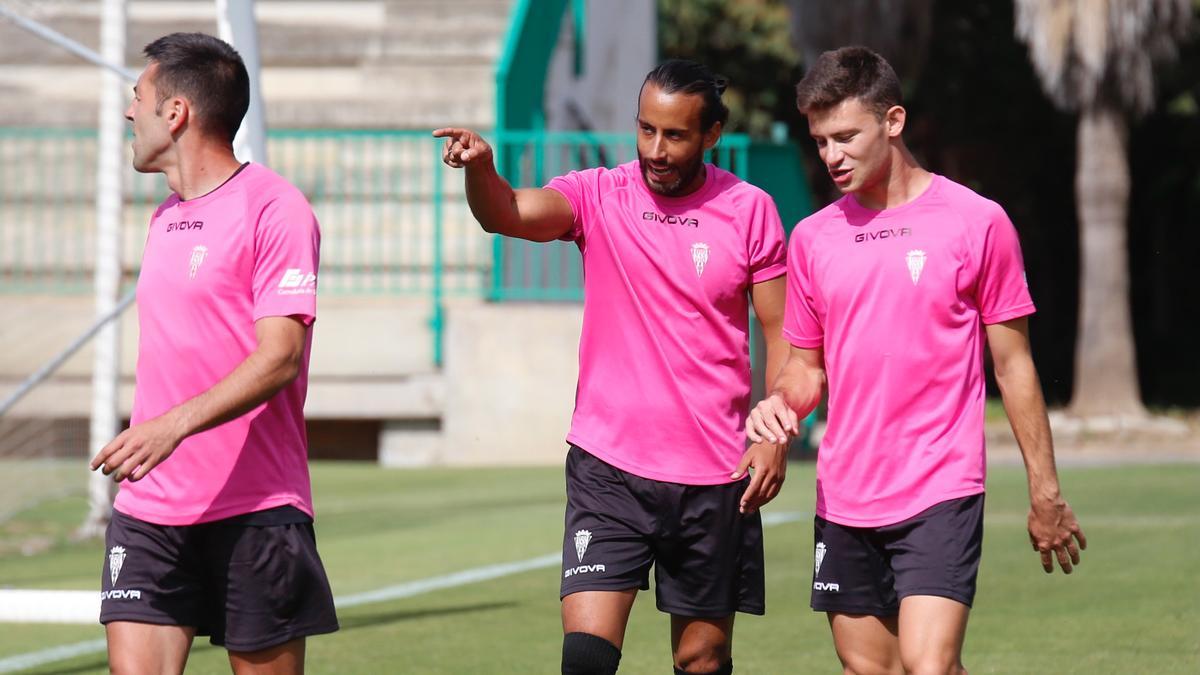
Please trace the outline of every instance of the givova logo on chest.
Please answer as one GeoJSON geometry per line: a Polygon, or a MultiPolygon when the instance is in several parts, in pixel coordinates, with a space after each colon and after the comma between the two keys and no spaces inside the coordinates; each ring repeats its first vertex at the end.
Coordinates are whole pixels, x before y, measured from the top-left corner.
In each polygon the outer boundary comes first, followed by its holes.
{"type": "Polygon", "coordinates": [[[699,220],[694,217],[689,217],[663,214],[650,211],[646,211],[641,214],[644,221],[652,221],[661,223],[678,225],[695,228],[699,228],[699,220]]]}
{"type": "Polygon", "coordinates": [[[193,221],[182,221],[168,223],[166,229],[167,232],[191,230],[202,230],[204,226],[204,222],[199,220],[193,221]]]}
{"type": "Polygon", "coordinates": [[[905,227],[893,228],[884,229],[872,232],[865,232],[859,233],[854,236],[854,242],[859,243],[894,238],[911,236],[912,232],[911,228],[905,227]]]}

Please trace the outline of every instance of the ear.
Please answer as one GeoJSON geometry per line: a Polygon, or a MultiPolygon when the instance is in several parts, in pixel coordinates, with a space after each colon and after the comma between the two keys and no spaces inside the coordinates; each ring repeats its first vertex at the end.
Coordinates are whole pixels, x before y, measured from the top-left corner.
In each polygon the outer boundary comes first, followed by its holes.
{"type": "Polygon", "coordinates": [[[190,120],[190,104],[186,99],[179,97],[174,97],[165,102],[164,107],[164,111],[168,126],[169,131],[172,135],[176,134],[186,127],[190,120]]]}
{"type": "Polygon", "coordinates": [[[901,106],[897,105],[890,108],[885,114],[884,120],[889,138],[898,138],[901,134],[904,128],[906,120],[906,110],[901,106]]]}
{"type": "Polygon", "coordinates": [[[704,134],[704,150],[710,150],[716,145],[720,138],[723,127],[722,123],[718,121],[714,123],[712,127],[704,134]]]}

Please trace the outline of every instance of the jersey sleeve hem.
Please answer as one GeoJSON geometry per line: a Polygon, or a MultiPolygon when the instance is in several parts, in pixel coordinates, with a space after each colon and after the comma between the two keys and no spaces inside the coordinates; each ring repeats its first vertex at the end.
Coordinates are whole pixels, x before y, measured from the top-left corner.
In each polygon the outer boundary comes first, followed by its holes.
{"type": "Polygon", "coordinates": [[[823,338],[817,337],[818,338],[800,336],[784,327],[782,333],[789,343],[796,347],[809,349],[821,347],[823,344],[823,338]]]}
{"type": "Polygon", "coordinates": [[[305,326],[311,326],[315,321],[315,316],[310,310],[297,308],[293,309],[285,308],[268,308],[256,309],[253,313],[253,319],[256,323],[260,319],[272,317],[298,317],[305,326]]]}
{"type": "Polygon", "coordinates": [[[780,262],[758,270],[752,274],[752,283],[756,284],[776,278],[786,274],[787,268],[786,263],[780,262]]]}
{"type": "Polygon", "coordinates": [[[981,318],[984,324],[991,325],[1033,314],[1037,310],[1032,302],[1028,302],[1016,307],[982,316],[981,318]]]}
{"type": "Polygon", "coordinates": [[[577,240],[582,233],[582,229],[576,207],[570,196],[551,182],[541,188],[545,190],[551,190],[561,195],[567,202],[572,212],[572,226],[563,234],[556,239],[570,242],[577,240]]]}

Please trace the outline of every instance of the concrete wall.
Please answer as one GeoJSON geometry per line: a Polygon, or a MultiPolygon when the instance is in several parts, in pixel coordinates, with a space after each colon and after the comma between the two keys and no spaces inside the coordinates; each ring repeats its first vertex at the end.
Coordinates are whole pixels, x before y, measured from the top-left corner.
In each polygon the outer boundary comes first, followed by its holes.
{"type": "Polygon", "coordinates": [[[452,307],[448,317],[445,373],[446,385],[441,448],[438,463],[453,465],[484,464],[541,464],[561,462],[574,404],[578,369],[577,353],[582,317],[582,305],[551,304],[487,303],[452,307]]]}
{"type": "MultiPolygon", "coordinates": [[[[428,328],[429,301],[404,298],[360,298],[324,295],[319,301],[310,366],[310,385],[306,415],[316,419],[376,418],[437,419],[443,407],[441,375],[432,366],[432,336],[428,328]]],[[[30,297],[9,295],[0,302],[0,393],[11,391],[16,384],[54,356],[93,322],[93,305],[90,297],[30,297]]],[[[90,344],[66,362],[52,379],[35,389],[10,414],[15,417],[64,418],[89,416],[92,355],[90,344]]],[[[127,416],[131,410],[138,335],[136,306],[122,316],[120,413],[127,416]]]]}
{"type": "Polygon", "coordinates": [[[657,19],[655,2],[651,0],[606,0],[587,2],[584,48],[584,72],[578,78],[574,73],[574,40],[570,10],[565,16],[559,44],[548,69],[546,87],[546,126],[552,130],[590,129],[600,131],[633,131],[637,107],[637,94],[646,74],[657,65],[657,19]]]}

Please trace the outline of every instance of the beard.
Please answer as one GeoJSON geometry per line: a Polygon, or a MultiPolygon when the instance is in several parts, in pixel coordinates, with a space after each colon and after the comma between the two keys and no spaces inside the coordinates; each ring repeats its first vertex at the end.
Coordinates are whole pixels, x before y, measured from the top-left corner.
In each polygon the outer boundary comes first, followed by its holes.
{"type": "Polygon", "coordinates": [[[654,192],[661,195],[670,197],[679,196],[681,192],[690,186],[703,169],[703,154],[701,153],[685,160],[679,164],[668,164],[669,168],[676,169],[676,178],[668,182],[660,182],[654,178],[648,161],[639,153],[639,163],[644,183],[654,192]]]}

